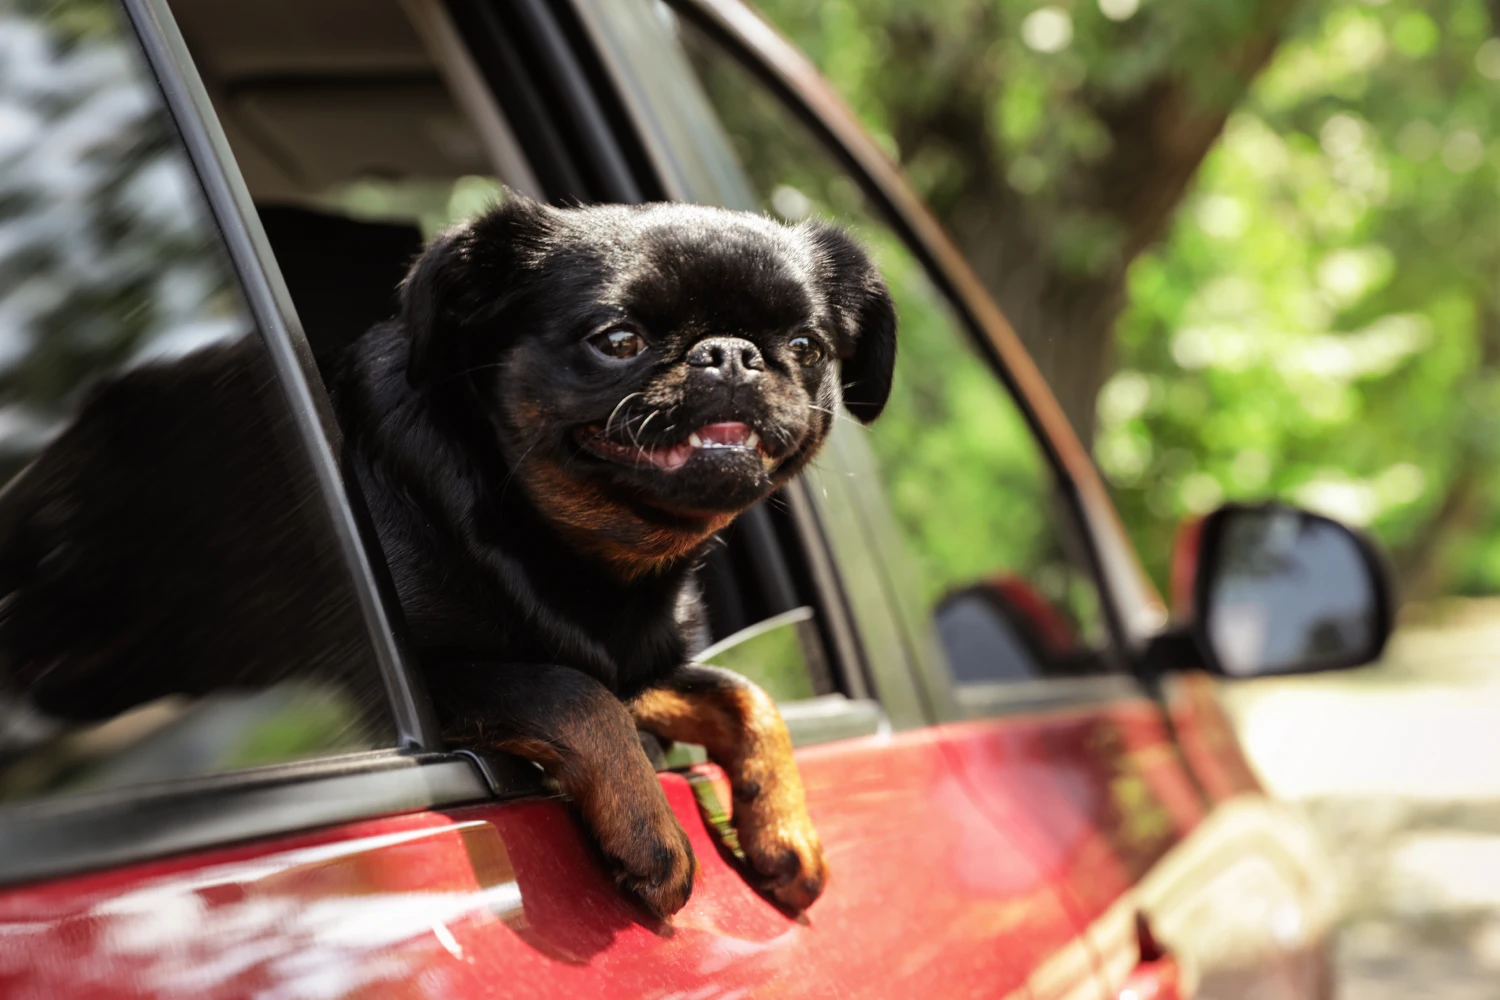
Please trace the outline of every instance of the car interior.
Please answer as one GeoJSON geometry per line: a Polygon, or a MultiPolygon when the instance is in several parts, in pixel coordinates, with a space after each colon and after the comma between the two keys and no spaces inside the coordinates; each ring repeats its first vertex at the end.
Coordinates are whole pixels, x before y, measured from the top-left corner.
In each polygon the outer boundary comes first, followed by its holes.
{"type": "MultiPolygon", "coordinates": [[[[170,4],[229,140],[319,366],[393,312],[395,288],[427,237],[502,197],[502,185],[551,200],[605,200],[621,194],[589,175],[588,145],[568,134],[569,122],[546,108],[546,71],[525,56],[527,24],[509,22],[490,5],[444,7],[435,0],[279,0],[226,7],[208,0],[175,0],[170,4]],[[466,19],[465,37],[485,39],[497,50],[484,60],[491,79],[484,80],[448,16],[466,19]]],[[[709,555],[701,575],[714,644],[768,619],[817,605],[784,498],[777,497],[738,520],[709,555]]],[[[840,688],[827,666],[819,615],[790,615],[806,677],[777,693],[785,697],[830,694],[840,688]]]]}

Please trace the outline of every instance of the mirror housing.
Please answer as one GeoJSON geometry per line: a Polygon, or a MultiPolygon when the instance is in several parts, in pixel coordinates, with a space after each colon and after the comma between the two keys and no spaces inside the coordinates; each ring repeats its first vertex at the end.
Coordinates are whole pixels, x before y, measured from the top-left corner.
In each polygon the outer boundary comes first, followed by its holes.
{"type": "Polygon", "coordinates": [[[1329,671],[1365,665],[1380,657],[1393,626],[1393,592],[1383,560],[1369,539],[1335,520],[1283,504],[1229,505],[1183,527],[1172,556],[1173,615],[1190,635],[1202,666],[1226,677],[1236,678],[1329,671]]]}

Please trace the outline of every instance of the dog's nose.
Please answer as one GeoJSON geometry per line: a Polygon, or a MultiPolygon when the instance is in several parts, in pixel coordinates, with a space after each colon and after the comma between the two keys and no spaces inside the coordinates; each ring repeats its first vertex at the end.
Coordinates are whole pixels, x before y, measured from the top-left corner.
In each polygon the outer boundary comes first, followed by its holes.
{"type": "Polygon", "coordinates": [[[689,351],[686,361],[689,365],[703,369],[711,377],[733,384],[749,381],[765,368],[764,360],[757,346],[748,340],[731,337],[711,337],[700,341],[689,351]]]}

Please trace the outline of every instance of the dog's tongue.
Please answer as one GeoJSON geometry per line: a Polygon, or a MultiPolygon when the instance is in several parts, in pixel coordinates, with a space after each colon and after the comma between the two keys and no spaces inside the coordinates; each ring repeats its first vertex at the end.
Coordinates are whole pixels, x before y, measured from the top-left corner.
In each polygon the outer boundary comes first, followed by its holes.
{"type": "Polygon", "coordinates": [[[658,448],[649,448],[624,444],[607,439],[596,425],[583,432],[586,444],[596,452],[616,460],[640,464],[649,464],[666,471],[673,471],[685,465],[695,452],[706,449],[759,449],[759,436],[747,425],[741,422],[721,422],[703,426],[691,434],[686,441],[658,448]]]}
{"type": "Polygon", "coordinates": [[[675,470],[687,462],[695,451],[704,448],[737,447],[749,447],[757,443],[754,433],[748,425],[740,422],[721,422],[701,427],[686,440],[675,445],[654,449],[644,449],[640,454],[641,459],[668,471],[675,470]]]}
{"type": "Polygon", "coordinates": [[[695,449],[687,442],[682,442],[675,445],[653,449],[643,449],[639,454],[641,459],[662,469],[670,471],[678,468],[686,463],[692,455],[695,449]]]}

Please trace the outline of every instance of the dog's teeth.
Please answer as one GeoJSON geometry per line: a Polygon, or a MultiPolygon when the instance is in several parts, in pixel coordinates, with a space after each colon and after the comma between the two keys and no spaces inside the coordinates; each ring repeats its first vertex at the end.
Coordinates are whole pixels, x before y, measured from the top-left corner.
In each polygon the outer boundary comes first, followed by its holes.
{"type": "Polygon", "coordinates": [[[745,447],[749,449],[754,449],[758,447],[759,443],[759,438],[757,433],[751,432],[745,440],[745,447]]]}
{"type": "Polygon", "coordinates": [[[696,449],[701,449],[705,447],[704,443],[697,433],[693,431],[690,435],[688,439],[690,445],[696,449]]]}

